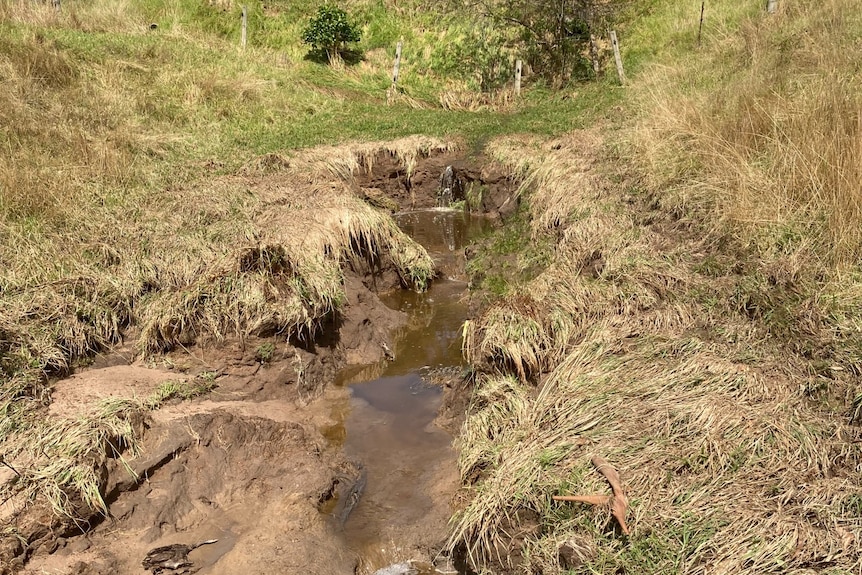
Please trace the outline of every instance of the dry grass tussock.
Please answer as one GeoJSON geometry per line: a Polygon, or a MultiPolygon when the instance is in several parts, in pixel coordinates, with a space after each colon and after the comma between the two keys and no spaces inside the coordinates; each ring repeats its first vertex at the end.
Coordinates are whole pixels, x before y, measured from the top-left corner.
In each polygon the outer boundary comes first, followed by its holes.
{"type": "Polygon", "coordinates": [[[7,0],[0,4],[0,21],[44,28],[60,27],[80,30],[86,32],[144,32],[149,23],[132,16],[137,13],[128,0],[109,0],[98,2],[70,2],[59,10],[55,9],[50,2],[19,1],[7,0]]]}
{"type": "Polygon", "coordinates": [[[513,90],[505,89],[491,93],[481,92],[455,87],[440,92],[438,99],[441,107],[446,110],[455,111],[467,111],[471,112],[492,110],[502,112],[511,111],[515,105],[515,98],[513,90]]]}
{"type": "Polygon", "coordinates": [[[652,189],[675,191],[663,200],[685,206],[713,205],[719,222],[731,224],[762,252],[787,251],[800,246],[817,254],[828,268],[854,266],[862,256],[862,98],[857,88],[862,79],[857,64],[862,54],[857,38],[862,30],[862,15],[852,0],[828,0],[814,3],[785,3],[773,18],[762,13],[743,19],[732,30],[722,29],[704,38],[704,51],[670,67],[657,67],[636,86],[645,113],[634,139],[652,189]]]}
{"type": "MultiPolygon", "coordinates": [[[[856,329],[851,313],[815,325],[807,323],[824,315],[822,291],[807,295],[786,322],[793,327],[779,334],[767,318],[747,308],[746,273],[760,273],[747,261],[734,273],[720,246],[701,232],[712,224],[664,210],[651,196],[614,186],[594,158],[607,151],[592,131],[542,144],[532,139],[507,139],[491,144],[496,157],[525,176],[534,234],[552,234],[558,239],[554,263],[528,285],[494,305],[465,328],[465,351],[478,369],[473,405],[460,440],[460,469],[467,503],[455,517],[451,545],[464,545],[477,569],[499,563],[522,573],[805,573],[829,569],[847,573],[862,570],[862,489],[856,480],[862,465],[860,429],[848,420],[860,364],[850,348],[825,360],[815,352],[830,328],[832,343],[840,329],[856,329]],[[551,495],[608,493],[607,483],[589,462],[594,454],[605,458],[620,471],[630,503],[628,522],[633,534],[625,539],[615,530],[609,508],[551,502],[551,495]]],[[[777,308],[789,296],[769,292],[777,308]]]]}
{"type": "Polygon", "coordinates": [[[138,333],[137,346],[143,354],[161,353],[177,346],[257,335],[277,335],[287,338],[312,338],[321,323],[336,314],[345,301],[343,275],[349,266],[393,265],[406,288],[423,290],[435,271],[426,251],[402,232],[387,213],[375,209],[353,194],[350,184],[317,167],[334,162],[358,165],[379,153],[392,153],[407,163],[417,154],[428,153],[424,140],[416,139],[413,152],[407,140],[390,145],[359,144],[353,153],[349,146],[280,156],[283,161],[250,162],[241,172],[154,193],[127,213],[124,206],[88,214],[68,199],[61,209],[82,224],[75,228],[44,229],[36,220],[30,234],[17,220],[0,221],[3,241],[0,258],[6,264],[0,271],[0,454],[23,475],[12,488],[34,490],[48,496],[55,507],[72,516],[100,510],[94,463],[90,473],[76,466],[89,456],[112,457],[108,447],[133,445],[132,433],[116,431],[129,421],[121,404],[95,418],[72,424],[76,432],[54,430],[61,422],[40,422],[39,414],[51,400],[47,377],[67,374],[77,361],[109,347],[131,333],[138,333]],[[49,459],[29,456],[55,434],[77,438],[75,446],[60,440],[49,459]],[[262,173],[252,169],[256,163],[266,167],[262,173]],[[67,502],[84,498],[84,506],[67,502]]]}
{"type": "Polygon", "coordinates": [[[139,450],[138,440],[144,427],[147,411],[157,409],[168,400],[176,398],[186,399],[200,395],[213,389],[213,380],[205,374],[191,381],[166,381],[147,398],[113,398],[90,406],[73,417],[67,416],[43,417],[27,426],[27,441],[4,441],[4,462],[15,470],[16,478],[0,486],[0,496],[4,502],[0,517],[5,520],[17,511],[35,503],[48,503],[58,517],[70,523],[91,517],[95,512],[107,514],[107,507],[103,497],[107,479],[104,470],[108,460],[116,460],[134,475],[126,460],[135,457],[139,450]]]}

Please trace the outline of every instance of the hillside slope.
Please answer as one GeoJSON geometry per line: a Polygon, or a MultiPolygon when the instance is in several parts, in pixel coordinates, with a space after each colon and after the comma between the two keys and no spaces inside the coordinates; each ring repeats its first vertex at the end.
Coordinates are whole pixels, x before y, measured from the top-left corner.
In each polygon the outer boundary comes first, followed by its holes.
{"type": "Polygon", "coordinates": [[[632,81],[626,107],[634,119],[611,136],[594,129],[551,140],[500,139],[491,148],[501,161],[527,173],[523,193],[530,203],[532,239],[554,237],[552,264],[526,284],[508,286],[507,295],[466,326],[465,352],[477,367],[475,399],[460,441],[462,475],[469,504],[457,515],[452,545],[462,545],[476,566],[517,573],[852,573],[861,569],[859,379],[862,372],[859,272],[859,149],[862,106],[856,91],[862,22],[851,2],[834,1],[814,4],[787,3],[773,16],[751,2],[707,3],[702,45],[697,44],[699,6],[659,2],[643,3],[626,36],[632,81]],[[587,497],[593,504],[552,502],[552,496],[610,494],[606,465],[619,469],[628,501],[626,528],[619,523],[605,500],[587,497]]]}
{"type": "MultiPolygon", "coordinates": [[[[458,443],[462,484],[448,545],[479,571],[498,573],[855,573],[862,569],[862,489],[859,484],[862,407],[862,269],[862,101],[859,96],[862,16],[850,0],[782,4],[771,16],[756,2],[706,3],[702,37],[698,43],[699,5],[657,0],[624,2],[618,29],[630,83],[618,87],[609,61],[605,78],[552,90],[536,78],[525,78],[525,95],[516,102],[508,88],[480,93],[482,70],[463,70],[464,47],[475,41],[476,14],[413,2],[355,1],[346,5],[362,27],[364,60],[330,66],[307,58],[298,34],[315,7],[286,0],[250,5],[248,47],[239,48],[239,5],[229,2],[132,0],[68,1],[58,13],[46,3],[4,2],[0,9],[0,335],[0,519],[0,571],[18,564],[106,512],[107,472],[136,454],[153,409],[210,392],[218,370],[146,389],[147,396],[94,404],[84,417],[57,417],[49,410],[55,383],[122,343],[140,360],[171,367],[179,354],[272,340],[290,371],[289,422],[266,423],[266,433],[302,436],[295,450],[313,452],[319,440],[301,395],[322,390],[340,359],[307,352],[349,304],[345,277],[378,260],[405,287],[421,289],[434,274],[428,255],[358,191],[352,176],[384,154],[408,174],[418,157],[452,151],[493,161],[519,186],[517,213],[481,247],[471,265],[481,309],[465,327],[464,353],[473,368],[463,390],[472,399],[458,443]],[[555,503],[551,496],[611,494],[597,456],[619,471],[628,501],[626,534],[606,504],[555,503]],[[394,45],[405,38],[400,92],[387,99],[394,45]]],[[[313,455],[303,460],[321,467],[291,509],[316,517],[315,498],[339,472],[313,455]]],[[[223,420],[242,438],[261,414],[254,409],[223,420]]],[[[261,348],[239,352],[236,380],[260,362],[261,348]]],[[[488,51],[507,67],[512,51],[488,51]]],[[[351,558],[339,556],[338,568],[351,569],[351,558]]]]}

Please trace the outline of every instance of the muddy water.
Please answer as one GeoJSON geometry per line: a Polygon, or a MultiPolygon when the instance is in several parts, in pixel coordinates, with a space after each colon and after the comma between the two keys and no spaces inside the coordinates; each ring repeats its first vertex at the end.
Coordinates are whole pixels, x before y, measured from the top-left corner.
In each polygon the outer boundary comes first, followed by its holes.
{"type": "Polygon", "coordinates": [[[433,383],[442,374],[458,376],[461,366],[461,327],[467,316],[464,294],[464,247],[490,227],[487,220],[456,211],[428,210],[401,214],[397,218],[399,225],[430,252],[443,276],[424,294],[402,291],[382,296],[384,303],[409,314],[409,323],[393,340],[394,360],[375,365],[345,370],[340,383],[349,387],[350,396],[332,408],[339,424],[328,431],[329,437],[342,445],[347,454],[365,466],[367,481],[364,493],[345,524],[345,535],[350,546],[359,553],[368,571],[409,558],[405,546],[419,542],[433,546],[444,539],[449,497],[456,481],[456,456],[451,446],[452,437],[434,424],[440,406],[442,389],[433,383]]]}

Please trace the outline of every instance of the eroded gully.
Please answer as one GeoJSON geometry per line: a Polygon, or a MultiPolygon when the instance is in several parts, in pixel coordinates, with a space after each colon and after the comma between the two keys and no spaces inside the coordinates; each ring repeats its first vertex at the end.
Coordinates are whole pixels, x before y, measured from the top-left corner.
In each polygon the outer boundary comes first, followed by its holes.
{"type": "Polygon", "coordinates": [[[362,466],[358,496],[343,525],[346,542],[361,557],[361,570],[367,573],[420,556],[430,559],[410,564],[420,573],[453,572],[439,556],[436,568],[432,562],[446,535],[450,499],[457,488],[456,456],[450,434],[438,425],[437,419],[442,399],[442,382],[460,377],[463,366],[461,351],[461,329],[468,313],[465,297],[464,248],[491,226],[487,219],[454,210],[433,209],[401,213],[395,217],[402,229],[427,249],[441,274],[425,294],[402,290],[380,296],[387,306],[408,313],[408,324],[392,337],[394,358],[374,365],[348,368],[342,372],[337,385],[349,388],[349,394],[336,395],[331,406],[334,425],[323,430],[329,441],[362,466]]]}

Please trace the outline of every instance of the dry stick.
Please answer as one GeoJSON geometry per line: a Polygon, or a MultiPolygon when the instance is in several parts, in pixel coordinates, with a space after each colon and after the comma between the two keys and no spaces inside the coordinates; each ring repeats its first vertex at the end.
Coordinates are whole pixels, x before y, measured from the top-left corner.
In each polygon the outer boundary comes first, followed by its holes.
{"type": "Polygon", "coordinates": [[[619,473],[604,459],[598,456],[594,456],[591,461],[598,471],[604,475],[610,484],[613,492],[612,505],[612,513],[619,523],[624,534],[629,535],[629,530],[626,524],[625,517],[628,504],[627,498],[623,490],[619,473]]]}
{"type": "Polygon", "coordinates": [[[609,503],[611,498],[610,496],[602,495],[587,495],[583,496],[553,496],[552,499],[556,501],[577,502],[600,506],[601,505],[605,505],[609,503]]]}
{"type": "Polygon", "coordinates": [[[705,0],[702,3],[700,15],[700,20],[697,39],[697,43],[699,47],[701,46],[702,32],[703,25],[704,19],[705,4],[705,0]]]}
{"type": "Polygon", "coordinates": [[[18,472],[16,468],[12,466],[9,462],[6,461],[4,456],[0,454],[0,465],[2,465],[6,467],[16,474],[19,478],[23,476],[18,472]]]}
{"type": "Polygon", "coordinates": [[[612,44],[618,75],[621,85],[625,85],[626,81],[619,45],[616,32],[612,30],[610,32],[610,39],[612,44]]]}
{"type": "Polygon", "coordinates": [[[605,476],[611,486],[614,496],[595,495],[573,496],[553,496],[552,499],[556,501],[564,501],[579,502],[594,505],[604,505],[611,504],[612,514],[619,524],[621,529],[624,534],[628,535],[630,532],[625,520],[626,511],[628,506],[628,500],[623,490],[620,477],[617,471],[604,459],[598,456],[594,456],[591,461],[595,468],[605,476]]]}
{"type": "Polygon", "coordinates": [[[245,50],[247,43],[247,6],[243,4],[242,9],[242,14],[241,37],[241,47],[245,50]]]}
{"type": "Polygon", "coordinates": [[[516,60],[515,73],[515,81],[514,88],[515,96],[520,96],[521,90],[522,64],[522,59],[516,60]]]}

